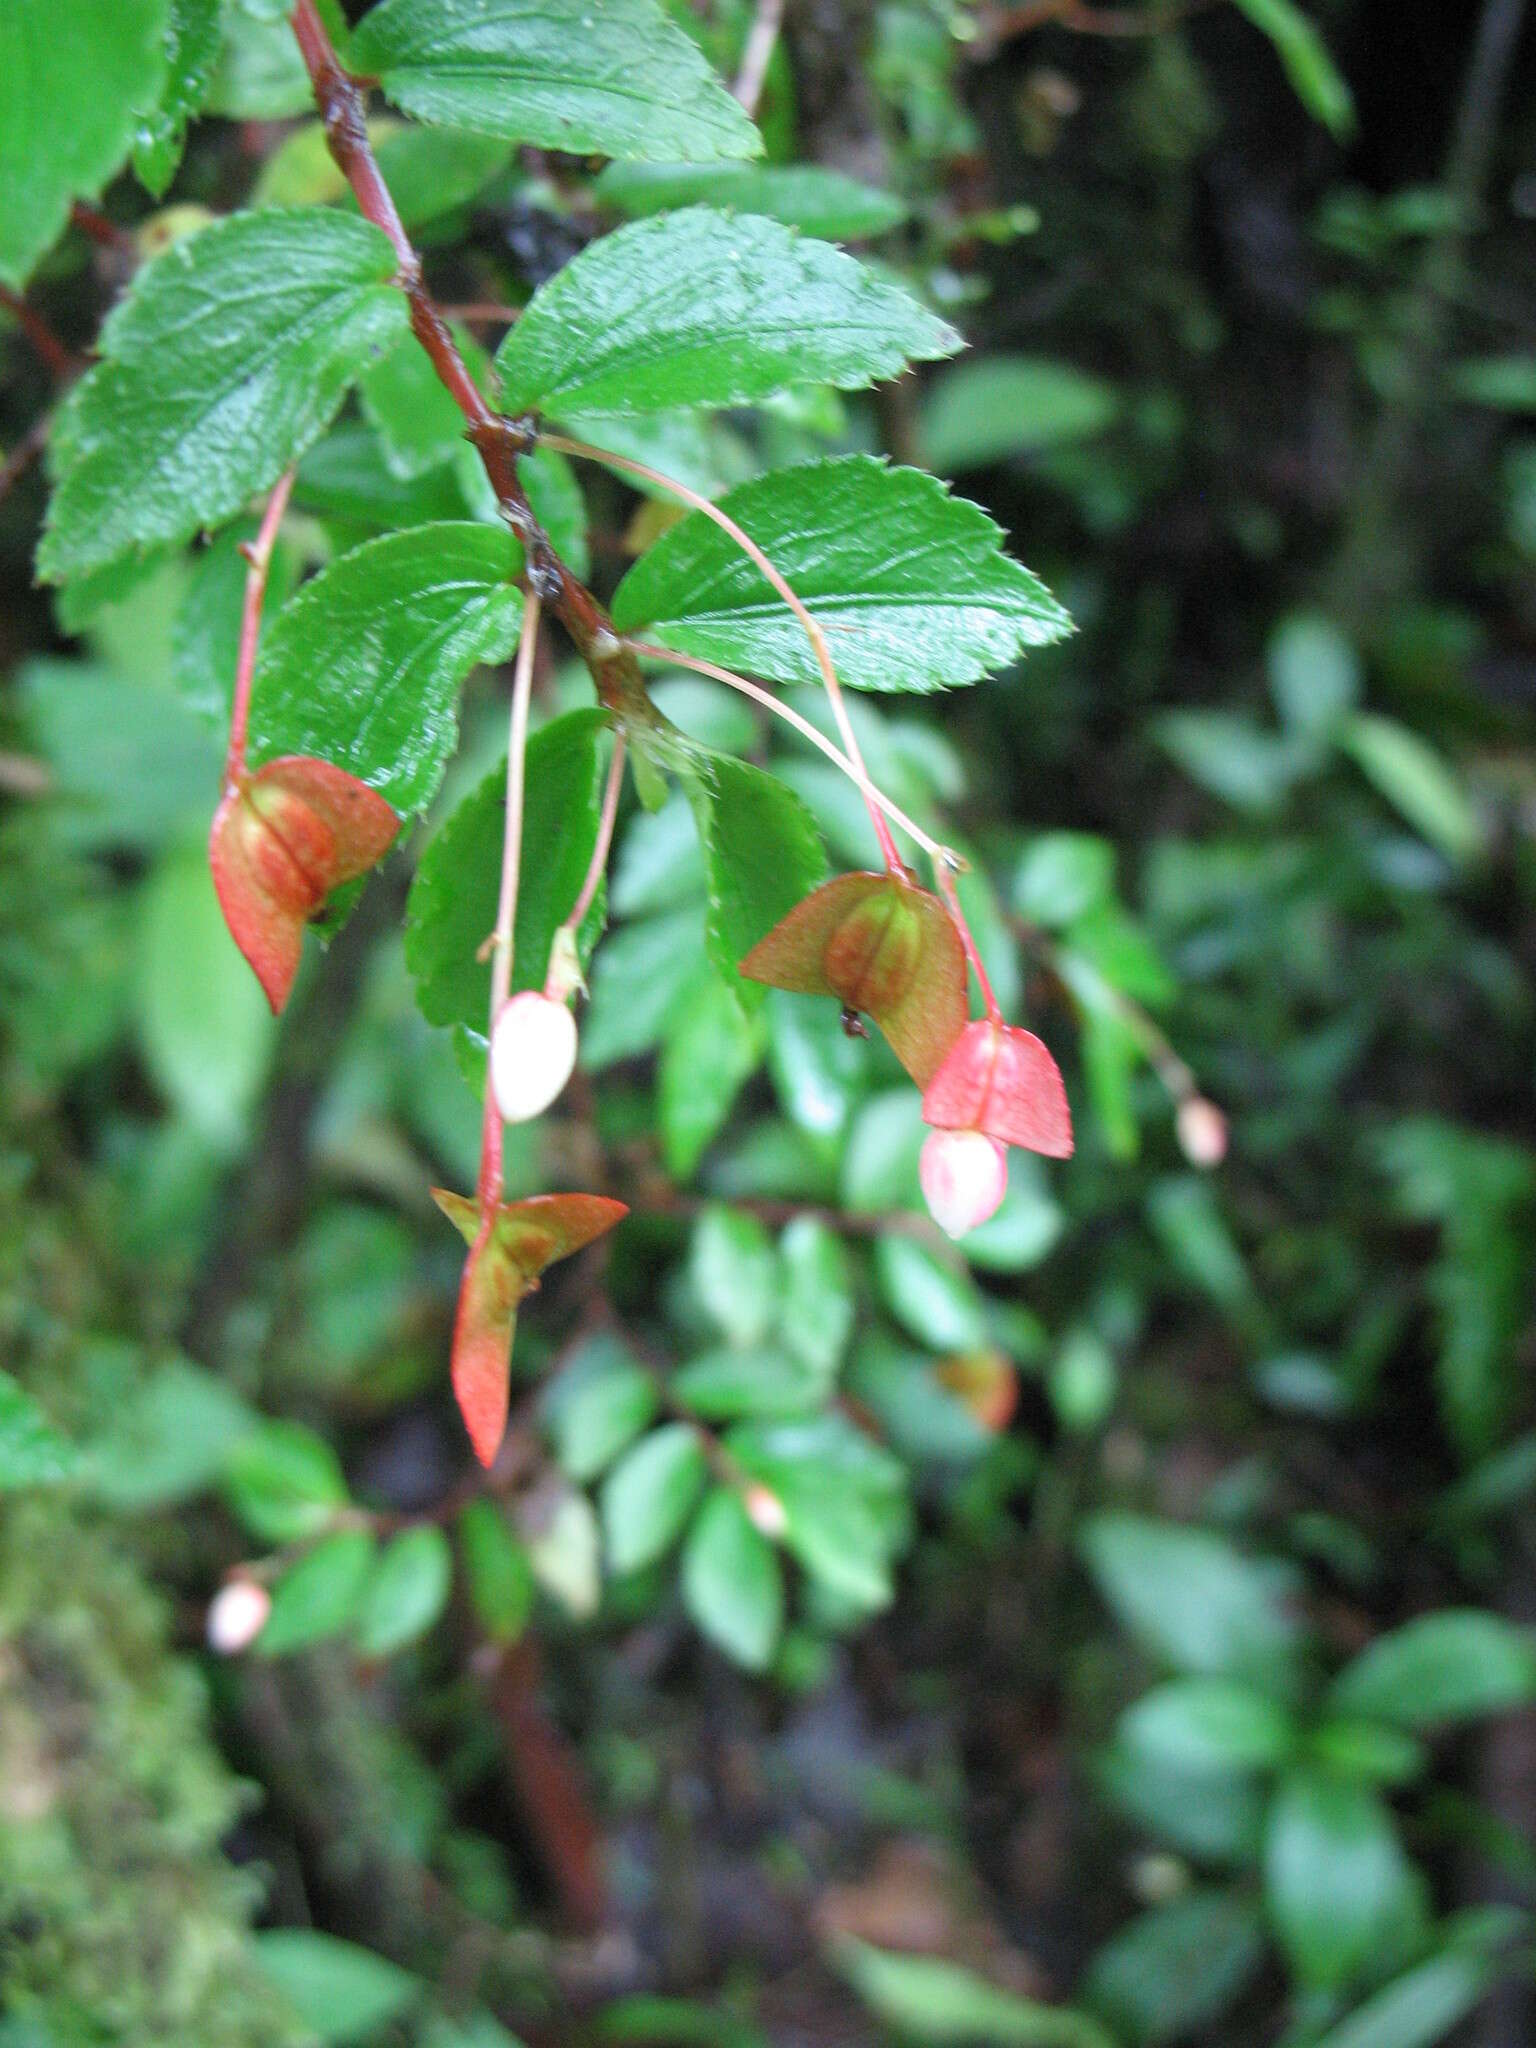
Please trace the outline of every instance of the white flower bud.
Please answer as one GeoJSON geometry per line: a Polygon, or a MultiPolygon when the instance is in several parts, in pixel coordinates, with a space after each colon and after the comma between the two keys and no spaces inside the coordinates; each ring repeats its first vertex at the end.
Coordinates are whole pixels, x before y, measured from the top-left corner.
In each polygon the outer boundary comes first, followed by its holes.
{"type": "Polygon", "coordinates": [[[237,1577],[225,1583],[210,1604],[206,1619],[206,1639],[211,1650],[226,1656],[238,1654],[253,1643],[265,1625],[272,1606],[271,1595],[265,1586],[252,1579],[237,1577]]]}
{"type": "Polygon", "coordinates": [[[1218,1166],[1226,1155],[1228,1144],[1228,1124],[1223,1112],[1207,1098],[1192,1096],[1180,1102],[1176,1115],[1176,1133],[1181,1150],[1192,1165],[1208,1169],[1218,1166]]]}
{"type": "Polygon", "coordinates": [[[949,1236],[958,1239],[994,1214],[1002,1202],[1007,1188],[1006,1148],[1001,1142],[976,1129],[940,1129],[932,1131],[924,1144],[919,1161],[921,1187],[933,1218],[949,1236]]]}
{"type": "Polygon", "coordinates": [[[786,1510],[778,1496],[762,1483],[754,1481],[748,1484],[742,1495],[742,1503],[749,1519],[761,1534],[770,1540],[777,1541],[783,1537],[788,1527],[786,1510]]]}
{"type": "Polygon", "coordinates": [[[511,998],[499,1012],[490,1045],[490,1076],[498,1110],[504,1122],[515,1123],[536,1118],[558,1097],[572,1074],[577,1052],[577,1028],[570,1009],[536,991],[526,991],[511,998]]]}

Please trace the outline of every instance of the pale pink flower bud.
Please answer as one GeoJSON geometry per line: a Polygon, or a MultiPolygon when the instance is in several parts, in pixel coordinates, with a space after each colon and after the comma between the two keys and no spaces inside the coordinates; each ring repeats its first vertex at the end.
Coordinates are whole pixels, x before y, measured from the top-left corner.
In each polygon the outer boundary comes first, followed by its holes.
{"type": "Polygon", "coordinates": [[[1218,1166],[1226,1155],[1228,1144],[1228,1127],[1226,1117],[1216,1105],[1204,1097],[1192,1096],[1179,1103],[1176,1116],[1176,1134],[1183,1153],[1191,1164],[1208,1169],[1218,1166]]]}
{"type": "Polygon", "coordinates": [[[743,1490],[742,1501],[748,1518],[763,1536],[775,1541],[783,1537],[788,1527],[788,1520],[785,1508],[777,1495],[760,1482],[752,1482],[743,1490]]]}
{"type": "Polygon", "coordinates": [[[939,1129],[932,1131],[923,1146],[919,1161],[921,1187],[932,1215],[947,1235],[958,1239],[994,1214],[1001,1204],[1007,1189],[1006,1148],[1001,1142],[976,1129],[939,1129]]]}
{"type": "Polygon", "coordinates": [[[237,1577],[224,1584],[210,1604],[206,1619],[206,1639],[211,1649],[224,1656],[239,1654],[253,1643],[265,1625],[272,1606],[271,1595],[263,1584],[249,1578],[237,1577]]]}
{"type": "Polygon", "coordinates": [[[570,1009],[531,989],[513,996],[500,1010],[492,1035],[490,1050],[490,1076],[498,1111],[505,1122],[514,1123],[536,1118],[558,1097],[572,1074],[577,1052],[577,1028],[570,1009]]]}

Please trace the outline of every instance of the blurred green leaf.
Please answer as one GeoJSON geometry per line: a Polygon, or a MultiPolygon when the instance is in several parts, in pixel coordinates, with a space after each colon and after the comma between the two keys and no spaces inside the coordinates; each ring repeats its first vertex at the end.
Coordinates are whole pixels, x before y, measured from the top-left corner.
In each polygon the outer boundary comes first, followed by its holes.
{"type": "Polygon", "coordinates": [[[322,2044],[364,2043],[389,2021],[406,2011],[422,1997],[425,1988],[417,1978],[370,1950],[311,1929],[269,1929],[255,1936],[261,1966],[322,2044]]]}
{"type": "Polygon", "coordinates": [[[1376,714],[1356,713],[1340,728],[1339,744],[1353,757],[1370,782],[1422,836],[1454,862],[1472,861],[1484,850],[1484,833],[1476,814],[1452,771],[1422,737],[1397,721],[1376,714]]]}
{"type": "Polygon", "coordinates": [[[1121,1512],[1101,1512],[1087,1518],[1080,1535],[1083,1554],[1105,1600],[1150,1653],[1179,1670],[1238,1678],[1284,1691],[1289,1685],[1302,1632],[1287,1603],[1285,1582],[1273,1569],[1249,1559],[1216,1533],[1121,1512]]]}
{"type": "Polygon", "coordinates": [[[385,1658],[420,1638],[435,1624],[446,1606],[452,1580],[452,1551],[443,1530],[426,1523],[395,1536],[379,1557],[365,1591],[355,1630],[357,1645],[366,1657],[385,1658]]]}
{"type": "Polygon", "coordinates": [[[1069,2008],[1053,2007],[998,1987],[972,1971],[942,1958],[898,1953],[843,1936],[832,1945],[831,1960],[868,2005],[906,2040],[936,2044],[978,2044],[978,2048],[1116,2048],[1112,2037],[1089,2015],[1069,2008]]]}
{"type": "Polygon", "coordinates": [[[1390,1816],[1375,1794],[1357,1782],[1314,1770],[1297,1770],[1283,1780],[1272,1802],[1266,1824],[1264,1859],[1266,1902],[1278,1936],[1303,1984],[1328,1988],[1340,1986],[1405,1949],[1418,1929],[1423,1910],[1423,1885],[1401,1846],[1390,1816]]]}
{"type": "Polygon", "coordinates": [[[659,1400],[653,1376],[640,1366],[617,1337],[604,1334],[592,1338],[571,1355],[545,1396],[544,1413],[563,1470],[575,1481],[585,1482],[597,1477],[654,1418],[659,1400]]]}
{"type": "Polygon", "coordinates": [[[1124,1927],[1094,1956],[1083,1982],[1082,1997],[1133,2048],[1153,2048],[1209,2025],[1235,2001],[1255,1975],[1263,1959],[1263,1938],[1256,1913],[1250,1903],[1220,1892],[1197,1891],[1141,1915],[1124,1927]]]}
{"type": "Polygon", "coordinates": [[[1233,0],[1236,5],[1274,45],[1296,95],[1309,112],[1339,140],[1344,142],[1355,132],[1356,120],[1352,94],[1314,23],[1293,0],[1233,0]]]}
{"type": "Polygon", "coordinates": [[[1329,1698],[1336,1709],[1413,1729],[1427,1729],[1440,1723],[1506,1712],[1536,1701],[1536,1635],[1494,1614],[1461,1608],[1422,1616],[1367,1646],[1336,1679],[1329,1698]]]}
{"type": "Polygon", "coordinates": [[[464,1509],[458,1519],[458,1539],[469,1597],[478,1621],[492,1642],[511,1643],[521,1635],[532,1607],[535,1586],[527,1553],[500,1509],[488,1500],[475,1500],[464,1509]]]}
{"type": "Polygon", "coordinates": [[[284,1571],[273,1587],[271,1612],[256,1641],[262,1656],[281,1656],[308,1647],[349,1627],[358,1615],[375,1566],[376,1544],[369,1530],[350,1529],[325,1537],[284,1571]]]}
{"type": "Polygon", "coordinates": [[[989,355],[941,373],[931,384],[920,416],[920,441],[925,465],[941,474],[957,474],[1016,456],[1092,438],[1114,423],[1121,404],[1113,387],[1068,364],[1021,356],[989,355]]]}
{"type": "Polygon", "coordinates": [[[682,1560],[682,1589],[686,1608],[700,1630],[735,1662],[755,1672],[766,1668],[777,1644],[783,1624],[783,1584],[779,1564],[771,1546],[751,1523],[737,1493],[719,1486],[709,1494],[688,1535],[682,1560]]]}
{"type": "Polygon", "coordinates": [[[224,1489],[233,1513],[257,1538],[272,1545],[299,1541],[325,1527],[350,1498],[335,1452],[325,1440],[298,1423],[285,1420],[264,1421],[232,1445],[225,1462],[224,1489]]]}
{"type": "Polygon", "coordinates": [[[659,1558],[681,1534],[706,1484],[708,1467],[699,1431],[684,1421],[663,1425],[632,1446],[609,1470],[601,1493],[601,1516],[610,1563],[617,1573],[638,1570],[659,1558]]]}

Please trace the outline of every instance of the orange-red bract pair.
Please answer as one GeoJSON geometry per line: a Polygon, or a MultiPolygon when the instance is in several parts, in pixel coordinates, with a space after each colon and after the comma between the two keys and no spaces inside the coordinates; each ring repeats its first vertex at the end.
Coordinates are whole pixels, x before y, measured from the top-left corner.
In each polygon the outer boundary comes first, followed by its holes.
{"type": "Polygon", "coordinates": [[[963,1027],[924,1092],[923,1120],[937,1129],[977,1131],[1004,1144],[1012,1144],[1053,1157],[1068,1158],[1074,1149],[1071,1119],[1060,1071],[1051,1053],[1039,1038],[1023,1028],[981,1019],[963,1027]]]}
{"type": "Polygon", "coordinates": [[[510,1360],[518,1306],[537,1287],[540,1274],[551,1263],[579,1251],[615,1225],[628,1211],[625,1203],[591,1194],[542,1195],[491,1206],[482,1214],[474,1200],[434,1188],[434,1199],[470,1245],[461,1282],[452,1346],[452,1379],[455,1395],[478,1460],[489,1467],[502,1441],[509,1406],[510,1360]]]}
{"type": "Polygon", "coordinates": [[[894,874],[855,872],[824,884],[791,910],[739,963],[748,978],[794,993],[835,995],[849,1010],[870,1015],[919,1087],[928,1085],[966,1021],[966,973],[963,951],[951,917],[937,897],[894,874]]]}
{"type": "Polygon", "coordinates": [[[214,816],[210,837],[210,862],[216,892],[231,935],[255,973],[274,1012],[283,1009],[299,965],[305,925],[321,909],[332,890],[368,870],[388,848],[400,825],[397,815],[378,793],[331,763],[304,756],[280,758],[230,782],[214,816]]]}

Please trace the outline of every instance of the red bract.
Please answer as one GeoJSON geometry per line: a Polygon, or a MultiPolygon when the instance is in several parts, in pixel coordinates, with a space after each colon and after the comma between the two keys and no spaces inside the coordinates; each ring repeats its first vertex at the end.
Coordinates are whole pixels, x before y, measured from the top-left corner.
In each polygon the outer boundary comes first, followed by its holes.
{"type": "Polygon", "coordinates": [[[504,1435],[509,1399],[510,1359],[518,1306],[538,1285],[539,1276],[550,1263],[583,1249],[628,1214],[626,1203],[588,1194],[541,1195],[490,1207],[483,1216],[473,1200],[436,1188],[433,1197],[471,1246],[462,1275],[452,1348],[452,1386],[475,1452],[482,1465],[491,1465],[504,1435]]]}
{"type": "Polygon", "coordinates": [[[992,1138],[1053,1157],[1066,1158],[1074,1151],[1071,1120],[1060,1070],[1042,1041],[1024,1029],[982,1019],[965,1025],[927,1087],[923,1099],[923,1120],[938,1129],[977,1130],[992,1138]]]}
{"type": "Polygon", "coordinates": [[[741,972],[750,978],[791,992],[834,995],[850,1010],[870,1014],[913,1079],[922,1087],[934,1076],[966,1018],[965,963],[960,941],[948,912],[934,895],[889,873],[852,873],[826,883],[787,914],[740,962],[741,972]]]}
{"type": "Polygon", "coordinates": [[[284,1007],[300,962],[305,925],[322,907],[333,889],[368,870],[382,855],[398,831],[398,816],[376,792],[330,762],[292,755],[271,762],[228,786],[215,814],[210,835],[210,862],[216,891],[230,933],[256,975],[275,1013],[284,1007]]]}

